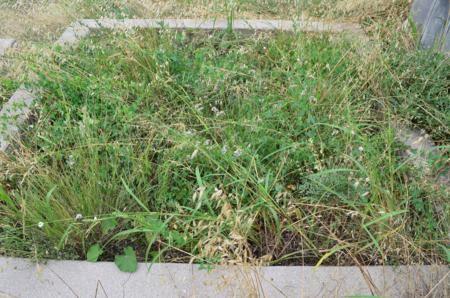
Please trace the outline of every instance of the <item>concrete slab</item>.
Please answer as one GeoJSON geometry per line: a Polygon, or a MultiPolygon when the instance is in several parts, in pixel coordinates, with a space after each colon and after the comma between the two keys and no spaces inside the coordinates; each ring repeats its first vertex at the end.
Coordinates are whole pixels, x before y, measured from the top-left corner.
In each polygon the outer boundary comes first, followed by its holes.
{"type": "Polygon", "coordinates": [[[16,41],[15,39],[0,39],[0,56],[4,55],[7,50],[15,45],[16,41]]]}
{"type": "Polygon", "coordinates": [[[76,21],[68,27],[66,29],[55,43],[55,45],[61,45],[59,46],[68,45],[74,45],[78,43],[80,39],[89,35],[90,31],[89,27],[86,26],[81,22],[76,21]]]}
{"type": "Polygon", "coordinates": [[[361,267],[322,267],[316,268],[308,266],[276,267],[225,266],[215,268],[211,271],[201,270],[197,265],[183,264],[155,264],[150,267],[145,264],[139,264],[138,271],[132,274],[120,272],[112,262],[92,263],[80,261],[50,261],[46,264],[34,264],[27,260],[14,258],[0,258],[0,293],[7,297],[217,297],[339,297],[357,295],[381,295],[387,297],[417,297],[429,294],[429,297],[448,297],[449,291],[448,279],[449,273],[447,266],[439,266],[361,267]]]}

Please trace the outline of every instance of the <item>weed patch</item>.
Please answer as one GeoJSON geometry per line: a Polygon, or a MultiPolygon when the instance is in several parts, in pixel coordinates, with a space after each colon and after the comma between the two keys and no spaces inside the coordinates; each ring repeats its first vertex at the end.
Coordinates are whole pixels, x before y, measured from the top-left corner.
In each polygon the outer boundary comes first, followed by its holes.
{"type": "Polygon", "coordinates": [[[179,32],[148,30],[132,32],[107,33],[85,39],[76,50],[60,49],[38,57],[32,66],[41,95],[37,103],[34,123],[23,130],[23,139],[15,144],[13,152],[2,158],[2,184],[4,189],[0,194],[0,253],[41,258],[61,258],[114,260],[127,271],[132,271],[135,260],[189,262],[204,264],[237,263],[277,264],[400,264],[445,262],[448,226],[448,197],[445,189],[437,189],[400,157],[402,147],[395,141],[391,115],[402,115],[423,127],[443,127],[434,136],[448,137],[448,111],[438,112],[448,101],[445,57],[437,56],[418,65],[411,62],[421,54],[390,56],[388,51],[365,64],[355,45],[338,37],[283,33],[244,35],[234,32],[179,32]],[[422,116],[427,111],[437,115],[433,120],[422,116]]]}

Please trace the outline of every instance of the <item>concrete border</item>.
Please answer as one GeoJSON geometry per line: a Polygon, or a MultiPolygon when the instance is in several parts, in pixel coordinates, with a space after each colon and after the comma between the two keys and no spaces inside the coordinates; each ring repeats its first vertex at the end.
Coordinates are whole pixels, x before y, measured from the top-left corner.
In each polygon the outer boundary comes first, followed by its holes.
{"type": "Polygon", "coordinates": [[[112,262],[91,263],[83,261],[50,261],[46,264],[37,264],[25,259],[0,258],[0,296],[11,297],[217,297],[338,297],[362,295],[374,295],[386,297],[449,297],[449,271],[447,266],[410,266],[388,267],[377,266],[365,267],[322,267],[316,268],[309,266],[258,267],[242,266],[220,266],[210,271],[199,269],[199,265],[162,263],[150,265],[140,263],[137,272],[131,274],[120,272],[112,262]]]}
{"type": "MultiPolygon", "coordinates": [[[[77,42],[81,38],[88,35],[90,30],[99,29],[119,29],[142,28],[192,29],[207,30],[223,30],[228,29],[229,25],[228,20],[210,20],[188,19],[126,19],[122,20],[112,19],[101,19],[97,20],[91,19],[85,19],[74,23],[65,30],[57,42],[57,44],[72,44],[77,42]]],[[[264,20],[234,20],[232,24],[233,30],[244,31],[296,31],[321,33],[326,32],[334,33],[347,32],[357,35],[362,38],[366,37],[363,30],[358,24],[352,23],[328,23],[313,21],[264,20]]]]}

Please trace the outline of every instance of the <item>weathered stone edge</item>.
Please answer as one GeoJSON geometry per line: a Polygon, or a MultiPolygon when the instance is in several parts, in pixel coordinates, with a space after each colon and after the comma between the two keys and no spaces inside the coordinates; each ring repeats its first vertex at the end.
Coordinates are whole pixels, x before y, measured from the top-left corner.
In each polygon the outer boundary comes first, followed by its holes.
{"type": "Polygon", "coordinates": [[[448,297],[449,291],[448,277],[449,271],[447,266],[406,266],[332,267],[290,266],[258,267],[241,265],[237,266],[219,266],[210,271],[201,268],[197,265],[187,264],[159,263],[151,265],[142,263],[138,265],[138,271],[132,274],[120,272],[114,263],[105,262],[93,263],[82,261],[49,261],[45,264],[37,264],[25,259],[0,257],[0,298],[2,293],[15,297],[144,297],[259,297],[340,297],[356,295],[376,295],[386,297],[422,297],[428,294],[432,297],[448,297]]]}
{"type": "MultiPolygon", "coordinates": [[[[79,39],[88,35],[90,29],[112,29],[151,28],[184,29],[219,30],[229,29],[229,24],[227,20],[210,20],[188,19],[124,19],[120,20],[116,19],[84,19],[74,23],[66,29],[56,43],[60,45],[75,44],[79,39]]],[[[366,38],[365,33],[359,25],[354,23],[328,23],[313,21],[264,20],[234,20],[232,23],[233,30],[268,31],[292,31],[315,32],[328,32],[332,33],[347,32],[366,38]]]]}

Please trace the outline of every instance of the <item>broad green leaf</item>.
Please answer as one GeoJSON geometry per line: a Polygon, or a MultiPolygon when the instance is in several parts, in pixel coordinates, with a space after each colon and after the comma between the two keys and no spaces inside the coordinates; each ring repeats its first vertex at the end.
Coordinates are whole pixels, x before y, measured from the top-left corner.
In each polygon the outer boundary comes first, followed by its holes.
{"type": "Polygon", "coordinates": [[[177,231],[171,231],[168,233],[168,237],[167,237],[171,243],[175,243],[174,244],[179,247],[184,245],[186,242],[182,235],[182,234],[177,231]]]}
{"type": "Polygon", "coordinates": [[[99,244],[94,244],[96,245],[91,246],[88,251],[87,254],[87,261],[91,262],[95,262],[97,261],[99,256],[103,253],[103,251],[100,246],[99,244]]]}
{"type": "Polygon", "coordinates": [[[146,220],[145,226],[156,233],[159,233],[164,230],[165,226],[165,223],[158,218],[158,217],[154,215],[151,215],[146,217],[147,221],[146,220]]]}
{"type": "Polygon", "coordinates": [[[121,255],[115,256],[115,263],[119,270],[123,272],[136,272],[137,268],[137,261],[135,252],[133,248],[131,247],[126,247],[124,251],[125,255],[121,255]]]}
{"type": "Polygon", "coordinates": [[[114,229],[117,225],[118,224],[115,218],[108,218],[104,220],[102,220],[101,224],[102,232],[105,234],[109,232],[109,231],[114,229]]]}

